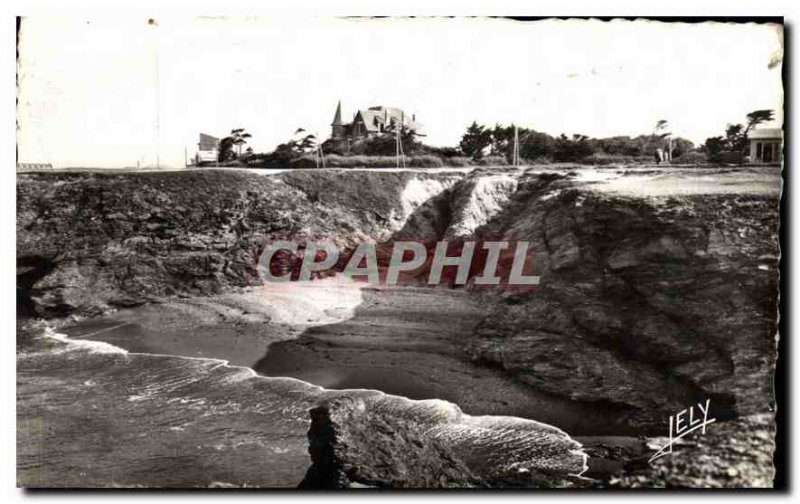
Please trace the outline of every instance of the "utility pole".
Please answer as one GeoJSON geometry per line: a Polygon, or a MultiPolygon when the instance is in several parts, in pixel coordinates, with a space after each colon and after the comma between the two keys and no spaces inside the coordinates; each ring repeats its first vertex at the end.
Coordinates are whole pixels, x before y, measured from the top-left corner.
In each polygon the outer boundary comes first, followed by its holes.
{"type": "Polygon", "coordinates": [[[405,168],[404,152],[403,151],[401,135],[401,128],[396,129],[396,167],[399,169],[402,161],[402,167],[405,168]]]}
{"type": "Polygon", "coordinates": [[[155,67],[155,79],[156,87],[155,85],[156,99],[156,168],[160,170],[160,70],[160,33],[158,30],[158,24],[153,23],[156,28],[155,67]]]}
{"type": "Polygon", "coordinates": [[[321,144],[319,142],[319,137],[318,132],[315,135],[315,141],[316,145],[315,154],[316,167],[320,169],[320,166],[325,169],[325,162],[324,155],[321,144]]]}
{"type": "Polygon", "coordinates": [[[322,148],[320,144],[317,144],[315,151],[316,156],[315,154],[316,168],[321,168],[319,167],[325,168],[325,163],[324,156],[322,148]]]}

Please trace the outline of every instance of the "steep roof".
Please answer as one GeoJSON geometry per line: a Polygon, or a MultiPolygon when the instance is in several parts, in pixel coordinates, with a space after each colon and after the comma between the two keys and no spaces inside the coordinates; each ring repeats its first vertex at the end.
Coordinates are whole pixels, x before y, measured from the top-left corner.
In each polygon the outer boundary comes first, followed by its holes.
{"type": "Polygon", "coordinates": [[[402,109],[391,107],[375,106],[367,109],[363,109],[359,110],[357,115],[361,115],[367,131],[374,132],[380,131],[380,125],[385,124],[387,125],[392,123],[399,124],[403,124],[410,129],[421,135],[422,133],[422,125],[412,119],[413,116],[405,113],[402,109]]]}
{"type": "Polygon", "coordinates": [[[748,132],[748,139],[782,139],[782,128],[762,128],[760,129],[753,129],[748,132]]]}
{"type": "Polygon", "coordinates": [[[341,100],[340,100],[337,105],[337,106],[334,118],[332,124],[332,126],[340,126],[342,125],[341,112],[341,100]]]}

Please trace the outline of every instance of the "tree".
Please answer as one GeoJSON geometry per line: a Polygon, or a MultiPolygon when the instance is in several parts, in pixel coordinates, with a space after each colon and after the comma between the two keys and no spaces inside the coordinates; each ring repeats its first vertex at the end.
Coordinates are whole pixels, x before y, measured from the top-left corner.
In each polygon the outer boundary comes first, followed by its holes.
{"type": "MultiPolygon", "coordinates": [[[[746,125],[738,124],[727,124],[723,146],[732,151],[740,153],[740,163],[742,163],[747,153],[748,143],[748,135],[751,130],[759,124],[773,120],[774,116],[774,111],[769,109],[762,109],[751,112],[746,115],[746,125]]],[[[709,160],[713,160],[710,151],[708,155],[709,160]]],[[[723,137],[712,137],[706,141],[718,138],[723,137]]],[[[712,143],[716,148],[716,139],[712,143]]]]}
{"type": "Polygon", "coordinates": [[[285,144],[282,144],[289,154],[295,157],[311,152],[316,149],[316,143],[317,139],[314,134],[302,134],[307,132],[302,128],[298,128],[295,132],[294,138],[285,144]]]}
{"type": "Polygon", "coordinates": [[[668,121],[663,119],[658,120],[651,134],[651,146],[652,151],[663,149],[663,140],[672,134],[668,131],[668,121]]]}
{"type": "Polygon", "coordinates": [[[297,158],[303,155],[314,151],[317,147],[317,139],[315,135],[311,134],[306,134],[306,130],[302,128],[298,128],[295,132],[293,138],[286,142],[278,145],[273,152],[262,157],[268,165],[285,166],[292,160],[297,158]]]}
{"type": "Polygon", "coordinates": [[[705,151],[708,161],[713,162],[720,161],[721,156],[720,155],[723,150],[725,150],[727,142],[722,136],[708,137],[701,149],[705,151]]]}
{"type": "Polygon", "coordinates": [[[232,129],[230,135],[220,140],[218,158],[220,162],[232,161],[241,156],[241,151],[242,145],[246,144],[248,138],[252,138],[250,134],[245,132],[244,128],[232,129]],[[238,152],[234,152],[234,147],[237,147],[238,152]]]}
{"type": "Polygon", "coordinates": [[[641,141],[641,136],[634,139],[628,136],[616,136],[597,140],[597,147],[605,153],[611,155],[636,156],[644,155],[644,142],[641,141]]]}
{"type": "Polygon", "coordinates": [[[677,158],[694,150],[695,146],[691,141],[680,137],[676,137],[673,141],[673,153],[672,151],[673,158],[677,158]]]}
{"type": "Polygon", "coordinates": [[[231,161],[236,158],[236,154],[233,149],[234,148],[233,137],[224,137],[219,141],[218,161],[223,162],[231,161]]]}
{"type": "Polygon", "coordinates": [[[483,150],[492,143],[491,131],[473,121],[462,138],[459,145],[462,151],[465,155],[474,159],[480,159],[483,154],[483,150]]]}
{"type": "MultiPolygon", "coordinates": [[[[393,121],[386,130],[387,132],[392,133],[392,137],[396,141],[397,130],[399,129],[402,148],[405,155],[410,155],[415,153],[419,149],[420,145],[417,139],[417,135],[416,131],[404,124],[399,124],[393,121]]],[[[394,150],[390,155],[395,154],[394,150]]]]}
{"type": "MultiPolygon", "coordinates": [[[[491,145],[491,155],[499,155],[510,159],[513,148],[514,126],[503,126],[497,123],[491,131],[490,129],[491,145]]],[[[522,135],[524,131],[524,128],[519,128],[519,134],[522,135]]]]}
{"type": "Polygon", "coordinates": [[[393,121],[385,127],[384,132],[373,137],[357,142],[352,151],[357,154],[361,154],[369,156],[395,156],[397,152],[397,132],[399,131],[404,155],[412,155],[426,148],[417,140],[418,134],[406,125],[393,121]]]}
{"type": "Polygon", "coordinates": [[[760,110],[756,110],[747,114],[746,119],[747,125],[742,135],[743,139],[740,151],[742,154],[742,161],[743,161],[748,145],[747,138],[749,131],[759,124],[773,120],[774,116],[774,111],[769,109],[762,109],[760,110]]]}
{"type": "MultiPolygon", "coordinates": [[[[661,133],[666,132],[666,130],[668,126],[668,121],[663,119],[659,120],[658,120],[654,128],[653,134],[656,135],[657,133],[661,133]]],[[[665,135],[661,135],[662,137],[665,135]]]]}
{"type": "Polygon", "coordinates": [[[520,133],[520,155],[523,159],[532,160],[549,157],[552,155],[554,140],[550,135],[532,130],[524,133],[520,133]]]}
{"type": "Polygon", "coordinates": [[[588,136],[580,134],[573,134],[571,138],[566,136],[564,133],[554,140],[553,151],[553,158],[557,161],[569,161],[574,162],[579,161],[590,155],[594,152],[593,148],[588,136]]]}
{"type": "Polygon", "coordinates": [[[747,121],[747,125],[745,133],[759,124],[773,120],[774,116],[774,111],[769,109],[765,109],[761,110],[757,110],[750,113],[746,115],[747,121]]]}
{"type": "Polygon", "coordinates": [[[739,152],[743,150],[747,142],[745,127],[741,124],[730,124],[726,127],[725,134],[725,141],[726,145],[729,150],[739,152]]]}

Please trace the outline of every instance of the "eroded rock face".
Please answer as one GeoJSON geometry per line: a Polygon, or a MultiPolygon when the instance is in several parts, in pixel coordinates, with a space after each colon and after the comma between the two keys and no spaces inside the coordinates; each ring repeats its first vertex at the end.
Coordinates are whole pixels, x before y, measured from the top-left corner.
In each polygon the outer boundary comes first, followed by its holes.
{"type": "MultiPolygon", "coordinates": [[[[333,172],[323,177],[311,172],[285,173],[275,177],[232,171],[200,170],[190,172],[107,174],[30,174],[17,177],[17,261],[21,269],[17,287],[21,305],[36,315],[96,314],[113,307],[134,305],[172,295],[211,295],[229,288],[261,284],[255,267],[265,240],[286,238],[298,241],[325,239],[346,246],[365,239],[374,240],[387,236],[404,224],[408,212],[418,209],[419,201],[405,201],[401,195],[408,184],[436,176],[422,173],[333,172]]],[[[459,174],[440,174],[437,187],[448,187],[459,174]]]]}
{"type": "Polygon", "coordinates": [[[517,189],[518,181],[517,177],[507,174],[490,174],[469,177],[461,181],[453,188],[450,203],[451,208],[449,225],[444,234],[444,238],[450,239],[459,238],[468,238],[474,235],[476,229],[484,225],[501,212],[517,189]]]}
{"type": "Polygon", "coordinates": [[[365,486],[383,488],[514,487],[538,488],[584,486],[589,482],[579,477],[586,468],[586,457],[579,444],[558,429],[532,421],[508,417],[473,417],[464,414],[453,404],[438,400],[412,401],[394,396],[340,398],[310,410],[312,422],[309,432],[309,450],[313,463],[302,484],[301,488],[341,488],[365,486]]]}
{"type": "Polygon", "coordinates": [[[774,369],[778,279],[778,196],[738,194],[681,196],[655,200],[606,194],[577,187],[561,176],[539,175],[520,181],[520,188],[504,211],[477,232],[529,241],[536,252],[534,264],[542,283],[533,294],[525,296],[494,296],[493,310],[476,332],[468,350],[475,360],[495,364],[532,386],[581,401],[608,401],[631,406],[628,424],[660,424],[670,413],[699,398],[710,397],[718,419],[767,410],[772,399],[771,380],[774,369]]]}
{"type": "MultiPolygon", "coordinates": [[[[672,454],[658,459],[651,464],[641,461],[628,463],[620,474],[610,478],[599,485],[604,488],[772,488],[775,472],[772,462],[775,448],[775,421],[769,413],[742,417],[728,422],[711,425],[704,434],[697,433],[691,438],[682,440],[674,446],[672,454]]],[[[648,440],[648,449],[657,449],[666,442],[666,438],[648,440]]]]}
{"type": "Polygon", "coordinates": [[[362,401],[340,401],[314,408],[310,411],[311,425],[309,432],[309,452],[313,464],[300,486],[306,489],[331,489],[364,486],[384,488],[391,487],[439,488],[473,486],[477,484],[477,480],[462,461],[458,460],[450,449],[437,440],[423,435],[416,429],[408,429],[407,423],[393,416],[376,416],[366,412],[366,404],[362,401]]]}

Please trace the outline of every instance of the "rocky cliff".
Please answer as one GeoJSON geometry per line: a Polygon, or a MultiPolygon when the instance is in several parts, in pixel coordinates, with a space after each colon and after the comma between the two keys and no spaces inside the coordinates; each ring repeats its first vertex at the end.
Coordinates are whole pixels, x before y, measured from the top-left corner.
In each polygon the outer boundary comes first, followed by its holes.
{"type": "MultiPolygon", "coordinates": [[[[674,456],[660,458],[652,464],[628,463],[620,475],[610,478],[607,485],[612,488],[772,488],[776,470],[772,464],[775,447],[775,421],[772,414],[759,414],[741,417],[715,426],[704,435],[688,440],[682,440],[674,450],[674,456]]],[[[649,449],[658,449],[664,442],[664,438],[647,443],[649,449]]]]}
{"type": "MultiPolygon", "coordinates": [[[[534,390],[580,403],[604,405],[621,414],[607,420],[624,431],[633,427],[655,432],[664,430],[668,416],[700,400],[711,398],[713,417],[721,419],[771,410],[777,324],[779,174],[774,171],[696,170],[604,171],[599,175],[566,169],[436,174],[401,172],[297,172],[271,176],[222,171],[138,174],[35,174],[18,176],[18,301],[23,312],[49,317],[74,313],[89,314],[175,295],[205,295],[260,282],[254,266],[263,240],[276,237],[307,239],[325,237],[347,246],[365,238],[386,243],[409,236],[430,241],[445,238],[528,240],[534,252],[534,268],[542,283],[531,293],[478,289],[474,293],[485,315],[456,351],[478,366],[491,367],[534,390]]],[[[370,405],[323,406],[314,413],[314,439],[327,439],[315,458],[321,480],[349,478],[364,484],[388,485],[387,481],[410,483],[391,471],[379,474],[363,465],[366,442],[377,441],[386,452],[384,464],[394,467],[397,446],[385,438],[325,437],[325,424],[356,425],[373,416],[353,416],[352,411],[370,411],[370,405]]],[[[443,484],[479,484],[468,467],[447,461],[449,456],[434,441],[408,438],[408,454],[421,464],[442,464],[443,484]]],[[[385,430],[405,428],[381,417],[385,430]]]]}
{"type": "Polygon", "coordinates": [[[568,179],[533,176],[520,181],[520,188],[504,210],[477,232],[530,241],[537,252],[534,261],[543,282],[532,296],[508,296],[493,304],[493,311],[476,332],[468,350],[476,360],[495,364],[537,388],[563,394],[580,401],[610,401],[631,406],[632,422],[657,423],[665,412],[710,396],[717,417],[764,411],[770,407],[777,327],[778,265],[778,201],[776,196],[747,194],[701,194],[670,196],[655,200],[604,193],[574,186],[568,179]],[[644,412],[658,412],[654,418],[644,412]]]}
{"type": "Polygon", "coordinates": [[[326,238],[346,245],[365,238],[382,239],[403,226],[408,213],[418,208],[420,194],[402,194],[410,180],[424,189],[430,184],[437,192],[453,182],[458,175],[354,172],[321,177],[313,172],[293,172],[271,177],[242,172],[210,170],[174,173],[104,174],[30,174],[17,177],[17,236],[18,298],[21,311],[39,315],[95,314],[113,307],[134,305],[172,295],[208,295],[235,286],[258,285],[260,281],[255,267],[264,240],[285,237],[298,240],[326,238]]]}

